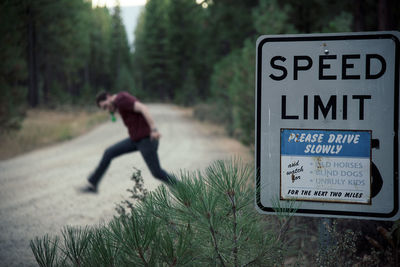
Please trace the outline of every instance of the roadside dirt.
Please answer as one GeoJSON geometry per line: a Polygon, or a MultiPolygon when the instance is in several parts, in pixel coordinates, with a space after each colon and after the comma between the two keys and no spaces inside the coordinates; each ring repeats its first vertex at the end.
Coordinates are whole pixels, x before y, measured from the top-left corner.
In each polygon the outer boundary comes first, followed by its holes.
{"type": "MultiPolygon", "coordinates": [[[[102,155],[104,149],[127,136],[127,132],[119,117],[116,123],[108,122],[99,126],[90,132],[73,140],[28,153],[10,160],[0,161],[0,266],[37,266],[36,262],[29,246],[29,241],[36,236],[51,235],[59,235],[65,225],[80,226],[94,226],[109,221],[116,214],[115,207],[119,203],[130,195],[126,190],[134,184],[129,180],[134,167],[141,170],[147,189],[153,190],[162,183],[152,177],[139,153],[128,154],[115,159],[104,176],[97,195],[80,194],[76,189],[84,185],[88,175],[96,166],[102,155]]],[[[252,159],[251,151],[236,141],[226,137],[220,128],[204,123],[197,122],[190,118],[190,111],[170,105],[152,104],[150,110],[162,135],[159,148],[159,155],[162,167],[169,172],[177,173],[181,170],[202,170],[216,159],[227,159],[238,156],[249,163],[252,159]]]]}

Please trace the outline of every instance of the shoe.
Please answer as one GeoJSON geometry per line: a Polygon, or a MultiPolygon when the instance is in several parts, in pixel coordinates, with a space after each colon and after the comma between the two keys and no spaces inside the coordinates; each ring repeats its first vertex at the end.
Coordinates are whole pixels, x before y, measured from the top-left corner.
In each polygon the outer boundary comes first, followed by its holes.
{"type": "Polygon", "coordinates": [[[78,189],[82,193],[97,193],[97,187],[92,184],[89,181],[88,184],[78,189]]]}

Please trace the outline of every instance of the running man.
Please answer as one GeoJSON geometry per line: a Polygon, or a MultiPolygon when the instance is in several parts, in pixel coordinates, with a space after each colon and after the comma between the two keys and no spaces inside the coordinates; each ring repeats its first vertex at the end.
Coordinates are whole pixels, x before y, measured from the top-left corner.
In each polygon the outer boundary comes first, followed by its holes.
{"type": "Polygon", "coordinates": [[[167,172],[161,168],[157,152],[159,139],[161,136],[157,129],[146,105],[140,102],[138,99],[127,92],[122,92],[112,95],[103,91],[96,96],[96,102],[98,107],[111,113],[118,111],[125,125],[128,129],[129,137],[111,146],[106,149],[100,162],[97,167],[88,179],[88,185],[81,189],[85,192],[97,193],[98,185],[104,174],[113,159],[121,155],[132,152],[139,151],[152,174],[156,178],[170,185],[176,182],[173,177],[170,177],[167,172]]]}

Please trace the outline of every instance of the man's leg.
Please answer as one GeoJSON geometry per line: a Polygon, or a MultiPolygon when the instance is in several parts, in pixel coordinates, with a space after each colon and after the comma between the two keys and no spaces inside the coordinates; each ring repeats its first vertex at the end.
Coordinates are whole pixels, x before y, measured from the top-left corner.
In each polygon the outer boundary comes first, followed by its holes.
{"type": "Polygon", "coordinates": [[[106,149],[100,162],[96,169],[91,175],[88,180],[92,185],[96,188],[101,179],[108,167],[109,167],[110,163],[114,158],[127,153],[137,151],[137,147],[135,142],[134,142],[129,138],[127,138],[113,145],[106,149]]]}
{"type": "Polygon", "coordinates": [[[157,152],[158,148],[158,140],[151,140],[150,138],[146,138],[141,140],[138,142],[138,148],[140,151],[149,169],[154,177],[168,184],[175,184],[176,180],[172,177],[168,175],[168,173],[161,168],[157,152]]]}

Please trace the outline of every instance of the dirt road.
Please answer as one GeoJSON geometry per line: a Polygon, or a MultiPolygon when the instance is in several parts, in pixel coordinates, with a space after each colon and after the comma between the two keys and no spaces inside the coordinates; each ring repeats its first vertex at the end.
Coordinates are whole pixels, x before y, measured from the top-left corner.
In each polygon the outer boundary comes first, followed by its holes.
{"type": "MultiPolygon", "coordinates": [[[[98,127],[89,133],[70,141],[26,154],[10,160],[0,161],[0,266],[37,266],[28,242],[36,236],[42,236],[46,234],[59,234],[63,226],[70,225],[76,226],[95,225],[108,221],[116,214],[115,205],[130,195],[126,190],[134,185],[130,179],[133,167],[140,169],[144,178],[146,187],[151,191],[161,183],[151,176],[139,153],[125,155],[113,161],[99,187],[99,194],[95,195],[82,194],[77,191],[98,162],[105,148],[127,136],[127,131],[118,117],[116,123],[108,122],[98,127]]],[[[186,111],[170,105],[152,104],[150,110],[162,135],[159,150],[160,160],[163,168],[170,172],[177,172],[182,169],[189,170],[203,169],[216,159],[228,159],[235,155],[239,155],[245,160],[252,159],[249,150],[234,140],[227,138],[216,128],[191,120],[186,111]]]]}

